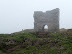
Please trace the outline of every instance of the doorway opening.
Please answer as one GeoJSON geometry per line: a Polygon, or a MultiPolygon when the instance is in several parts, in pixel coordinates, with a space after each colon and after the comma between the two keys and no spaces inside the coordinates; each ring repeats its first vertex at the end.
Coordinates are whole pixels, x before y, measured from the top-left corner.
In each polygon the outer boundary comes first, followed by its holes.
{"type": "Polygon", "coordinates": [[[48,25],[45,25],[44,28],[44,32],[48,32],[48,25]]]}

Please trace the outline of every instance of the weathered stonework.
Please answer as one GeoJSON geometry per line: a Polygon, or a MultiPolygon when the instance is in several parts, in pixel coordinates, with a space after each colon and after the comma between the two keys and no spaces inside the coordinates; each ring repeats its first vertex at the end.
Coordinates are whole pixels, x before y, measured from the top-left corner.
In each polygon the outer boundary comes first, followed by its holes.
{"type": "Polygon", "coordinates": [[[34,14],[34,28],[35,32],[43,32],[44,30],[44,26],[47,25],[48,27],[48,32],[58,32],[59,30],[59,9],[57,7],[56,9],[52,9],[54,10],[44,12],[40,11],[35,11],[34,14]]]}

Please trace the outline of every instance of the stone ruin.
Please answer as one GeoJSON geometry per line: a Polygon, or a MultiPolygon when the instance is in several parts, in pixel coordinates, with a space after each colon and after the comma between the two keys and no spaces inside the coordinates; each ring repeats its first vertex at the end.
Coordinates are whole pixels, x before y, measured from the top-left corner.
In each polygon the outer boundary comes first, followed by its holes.
{"type": "Polygon", "coordinates": [[[44,12],[40,11],[35,11],[34,14],[34,31],[37,32],[44,32],[44,26],[47,25],[48,27],[48,32],[58,32],[59,30],[59,8],[55,8],[57,9],[52,9],[54,10],[44,12]]]}

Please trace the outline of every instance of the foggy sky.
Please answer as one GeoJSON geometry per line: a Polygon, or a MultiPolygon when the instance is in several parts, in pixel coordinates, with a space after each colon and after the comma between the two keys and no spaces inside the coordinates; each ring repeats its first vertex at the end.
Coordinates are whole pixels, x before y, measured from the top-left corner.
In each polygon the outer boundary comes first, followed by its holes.
{"type": "Polygon", "coordinates": [[[0,33],[11,33],[15,32],[20,31],[23,29],[33,29],[34,25],[34,18],[33,17],[34,11],[43,11],[43,12],[57,8],[61,9],[60,10],[60,28],[66,28],[67,29],[72,28],[72,0],[0,0],[0,33]]]}

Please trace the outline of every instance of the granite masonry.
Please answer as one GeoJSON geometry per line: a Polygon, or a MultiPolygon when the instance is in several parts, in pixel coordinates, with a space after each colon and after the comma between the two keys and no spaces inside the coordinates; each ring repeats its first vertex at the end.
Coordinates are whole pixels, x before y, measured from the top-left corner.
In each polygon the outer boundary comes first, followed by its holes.
{"type": "Polygon", "coordinates": [[[59,30],[59,8],[55,8],[57,9],[52,9],[54,10],[44,12],[40,11],[35,11],[34,14],[34,31],[37,32],[43,32],[44,30],[44,26],[47,25],[48,27],[48,32],[58,32],[59,30]]]}

